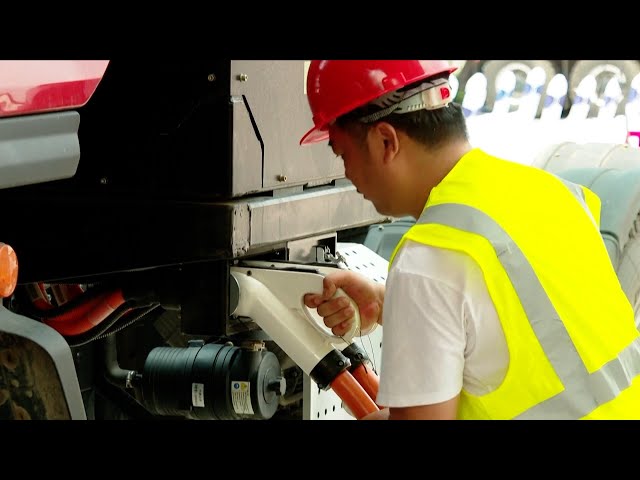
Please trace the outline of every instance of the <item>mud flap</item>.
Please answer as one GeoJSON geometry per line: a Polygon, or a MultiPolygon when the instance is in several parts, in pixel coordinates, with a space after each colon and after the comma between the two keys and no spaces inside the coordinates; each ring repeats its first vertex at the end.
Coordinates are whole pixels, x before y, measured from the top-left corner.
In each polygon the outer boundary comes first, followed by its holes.
{"type": "Polygon", "coordinates": [[[59,333],[44,324],[16,314],[0,306],[0,419],[45,420],[51,419],[68,420],[86,420],[86,414],[73,360],[69,345],[59,333]]]}

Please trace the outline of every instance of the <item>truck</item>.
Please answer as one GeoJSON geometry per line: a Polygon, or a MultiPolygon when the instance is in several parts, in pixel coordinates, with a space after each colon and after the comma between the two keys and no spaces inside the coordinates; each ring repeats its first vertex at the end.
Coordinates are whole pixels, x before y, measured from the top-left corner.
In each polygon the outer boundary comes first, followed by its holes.
{"type": "MultiPolygon", "coordinates": [[[[301,60],[225,60],[155,62],[139,60],[0,60],[0,201],[6,211],[0,238],[0,419],[124,420],[310,420],[359,418],[356,408],[366,400],[374,403],[383,329],[360,338],[354,330],[346,340],[334,338],[300,302],[302,293],[321,288],[322,276],[336,268],[349,268],[384,283],[389,253],[412,221],[381,216],[345,177],[342,162],[323,144],[300,148],[298,139],[311,121],[305,93],[307,61],[301,60]],[[338,380],[348,382],[347,394],[336,388],[338,380]],[[348,403],[356,390],[362,402],[348,403]]],[[[592,187],[603,199],[601,231],[617,271],[637,313],[640,308],[640,151],[622,145],[558,144],[540,156],[540,167],[592,187]]]]}
{"type": "MultiPolygon", "coordinates": [[[[2,229],[3,303],[0,325],[0,418],[116,419],[145,418],[251,419],[333,417],[346,412],[327,382],[312,381],[313,372],[305,371],[254,320],[234,313],[243,299],[238,288],[239,269],[249,261],[272,263],[252,267],[286,272],[306,266],[303,277],[318,277],[319,268],[340,268],[338,245],[349,245],[361,237],[369,225],[386,220],[345,180],[342,163],[323,145],[301,148],[298,142],[303,128],[310,120],[305,92],[306,61],[274,61],[214,60],[201,63],[103,60],[87,61],[0,61],[0,198],[12,212],[2,229]]],[[[333,351],[343,368],[355,366],[333,351]]],[[[353,254],[347,263],[357,267],[357,255],[353,254]]],[[[301,283],[284,284],[293,290],[301,283]]]]}

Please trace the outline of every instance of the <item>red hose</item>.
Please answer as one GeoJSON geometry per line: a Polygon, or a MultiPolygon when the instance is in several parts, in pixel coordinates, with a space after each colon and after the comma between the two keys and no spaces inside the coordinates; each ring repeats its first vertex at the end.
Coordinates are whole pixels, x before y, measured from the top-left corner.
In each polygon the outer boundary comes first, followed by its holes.
{"type": "Polygon", "coordinates": [[[358,420],[369,414],[379,410],[379,408],[369,395],[348,370],[345,370],[335,377],[330,385],[332,389],[342,400],[354,416],[358,420]]]}
{"type": "Polygon", "coordinates": [[[44,321],[62,322],[77,321],[86,316],[88,312],[92,310],[99,304],[105,301],[110,293],[105,292],[80,304],[73,309],[68,311],[51,317],[47,317],[44,321]]]}
{"type": "Polygon", "coordinates": [[[78,335],[86,332],[93,328],[103,321],[125,302],[124,298],[121,291],[116,291],[102,295],[89,301],[76,309],[52,319],[46,319],[42,321],[56,330],[63,335],[68,336],[78,335]],[[91,310],[86,306],[87,304],[92,305],[91,310]],[[87,310],[85,313],[77,313],[87,310]]]}
{"type": "Polygon", "coordinates": [[[372,368],[367,368],[363,362],[351,372],[354,377],[367,393],[374,401],[376,400],[379,387],[379,378],[375,372],[372,368]]]}

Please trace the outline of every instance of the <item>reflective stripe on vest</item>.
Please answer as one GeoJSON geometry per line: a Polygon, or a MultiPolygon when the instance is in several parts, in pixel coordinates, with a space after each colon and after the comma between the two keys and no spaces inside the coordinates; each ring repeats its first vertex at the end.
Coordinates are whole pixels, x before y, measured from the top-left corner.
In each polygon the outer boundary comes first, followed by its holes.
{"type": "MultiPolygon", "coordinates": [[[[613,399],[623,390],[630,386],[633,378],[640,374],[640,340],[633,341],[618,356],[593,373],[589,374],[576,349],[564,325],[543,288],[531,265],[522,252],[509,236],[490,216],[479,210],[466,205],[449,203],[432,206],[424,210],[417,223],[437,223],[482,236],[491,244],[502,266],[510,279],[531,326],[543,350],[565,389],[556,395],[530,408],[515,419],[580,419],[601,405],[613,399]]],[[[579,196],[584,206],[584,197],[579,196]]]]}

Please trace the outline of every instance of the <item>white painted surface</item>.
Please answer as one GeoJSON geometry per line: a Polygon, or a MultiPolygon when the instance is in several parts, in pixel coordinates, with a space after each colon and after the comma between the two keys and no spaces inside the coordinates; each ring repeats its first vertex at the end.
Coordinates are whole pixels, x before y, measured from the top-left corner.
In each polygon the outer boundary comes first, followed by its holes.
{"type": "Polygon", "coordinates": [[[526,164],[532,164],[537,155],[551,145],[564,142],[587,143],[625,143],[627,131],[626,119],[623,115],[612,118],[560,119],[527,119],[516,115],[496,116],[484,114],[467,118],[470,141],[473,146],[481,148],[493,155],[526,164]]]}
{"type": "MultiPolygon", "coordinates": [[[[304,375],[303,392],[303,420],[351,420],[356,419],[343,408],[341,399],[331,390],[320,390],[308,375],[304,375]]],[[[348,269],[361,273],[374,281],[382,283],[386,282],[388,261],[360,243],[338,243],[337,250],[346,260],[348,269]]],[[[381,359],[381,345],[383,328],[376,328],[371,334],[361,337],[356,337],[352,340],[366,352],[370,359],[374,370],[378,371],[381,359]]]]}

